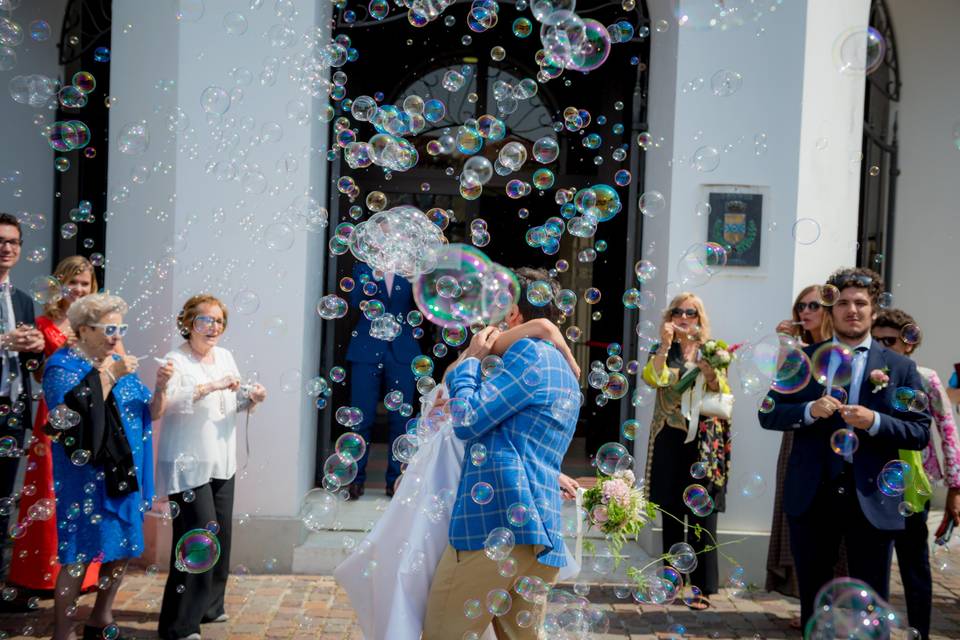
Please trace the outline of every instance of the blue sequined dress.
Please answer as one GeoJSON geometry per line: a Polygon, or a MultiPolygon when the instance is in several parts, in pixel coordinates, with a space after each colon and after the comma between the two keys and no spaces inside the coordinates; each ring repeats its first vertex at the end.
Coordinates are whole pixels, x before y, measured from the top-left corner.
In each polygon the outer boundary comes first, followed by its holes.
{"type": "MultiPolygon", "coordinates": [[[[58,559],[61,564],[86,563],[95,560],[107,562],[138,557],[144,550],[143,531],[144,514],[149,510],[153,499],[153,453],[150,408],[150,391],[134,373],[120,378],[112,390],[136,468],[136,477],[139,489],[117,498],[107,494],[102,467],[92,462],[79,466],[72,463],[60,441],[52,442],[53,471],[59,544],[58,559]]],[[[43,379],[43,389],[47,405],[52,409],[64,403],[64,396],[80,383],[94,366],[82,353],[72,348],[66,347],[57,351],[46,361],[43,379]]]]}

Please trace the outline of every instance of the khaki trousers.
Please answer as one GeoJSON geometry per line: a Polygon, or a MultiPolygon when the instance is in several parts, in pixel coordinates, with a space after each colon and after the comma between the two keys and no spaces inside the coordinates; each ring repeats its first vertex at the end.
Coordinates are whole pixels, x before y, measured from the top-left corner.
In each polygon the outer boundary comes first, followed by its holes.
{"type": "Polygon", "coordinates": [[[516,545],[510,556],[518,563],[515,576],[504,577],[499,574],[499,563],[489,559],[483,551],[459,551],[448,545],[437,568],[430,590],[422,640],[460,640],[470,631],[480,636],[492,621],[497,638],[501,640],[535,640],[543,620],[545,604],[530,604],[513,591],[513,586],[521,576],[539,577],[550,585],[555,584],[560,568],[540,564],[536,557],[537,548],[532,545],[516,545]],[[508,613],[496,617],[487,610],[487,594],[493,589],[505,589],[513,599],[508,613]],[[469,619],[465,612],[465,603],[474,599],[479,601],[481,615],[469,619]],[[517,622],[517,614],[528,610],[533,616],[524,616],[527,626],[521,627],[517,622]]]}

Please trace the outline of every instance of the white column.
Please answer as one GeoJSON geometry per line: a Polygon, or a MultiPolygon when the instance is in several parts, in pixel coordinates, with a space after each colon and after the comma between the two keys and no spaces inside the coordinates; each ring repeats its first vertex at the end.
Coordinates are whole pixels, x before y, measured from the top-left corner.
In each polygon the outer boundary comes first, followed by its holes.
{"type": "MultiPolygon", "coordinates": [[[[833,60],[833,41],[848,28],[866,25],[869,0],[836,3],[825,0],[776,4],[760,16],[744,15],[743,25],[708,29],[696,21],[696,8],[713,3],[681,2],[681,7],[691,13],[691,23],[679,26],[674,2],[655,0],[649,3],[653,21],[666,20],[670,26],[663,33],[653,27],[649,119],[653,139],[664,141],[647,152],[646,190],[662,192],[668,208],[654,218],[644,217],[644,257],[657,264],[658,274],[652,285],[659,305],[643,317],[659,324],[659,312],[680,289],[677,262],[687,247],[707,239],[707,217],[696,210],[711,185],[759,186],[764,196],[760,267],[730,267],[719,272],[707,285],[691,289],[705,300],[715,336],[731,342],[751,341],[773,332],[777,323],[788,316],[795,293],[805,285],[823,281],[833,269],[854,262],[860,167],[853,154],[859,153],[865,78],[840,74],[833,60]],[[710,79],[724,69],[741,75],[742,85],[730,96],[716,96],[710,79]],[[814,218],[821,231],[817,242],[799,245],[792,230],[802,218],[814,218]],[[717,150],[719,161],[714,170],[700,170],[694,155],[703,147],[717,150]]],[[[761,430],[755,415],[760,397],[748,396],[736,387],[737,403],[733,425],[732,482],[719,529],[727,534],[745,532],[749,541],[729,550],[747,569],[747,579],[761,585],[772,510],[780,435],[761,430]],[[767,486],[761,496],[746,498],[739,494],[744,473],[759,472],[767,486]]],[[[636,442],[636,456],[641,469],[646,457],[646,437],[636,442]]],[[[648,425],[652,409],[641,409],[641,421],[648,425]]]]}
{"type": "MultiPolygon", "coordinates": [[[[130,351],[160,355],[182,341],[174,332],[174,317],[188,296],[206,291],[220,297],[229,308],[229,326],[223,344],[233,352],[244,376],[256,376],[268,387],[269,399],[251,418],[249,429],[250,456],[245,455],[245,423],[241,417],[238,434],[239,462],[232,565],[245,564],[253,571],[262,570],[267,560],[276,559],[273,570],[288,570],[302,529],[296,517],[301,498],[313,484],[317,412],[298,381],[290,392],[281,391],[281,377],[289,382],[297,371],[304,380],[319,373],[320,323],[314,308],[323,284],[325,235],[298,228],[291,207],[297,197],[309,193],[323,204],[327,161],[319,150],[327,125],[316,117],[325,104],[309,96],[292,79],[296,56],[307,53],[305,36],[327,22],[314,2],[298,1],[293,13],[277,17],[272,6],[252,10],[225,0],[181,3],[182,17],[176,18],[177,3],[116,2],[114,9],[111,139],[110,193],[129,188],[127,200],[112,203],[108,233],[110,286],[132,304],[130,351]],[[125,125],[147,120],[149,147],[139,156],[120,152],[125,125]],[[222,88],[218,117],[205,111],[202,101],[222,88]],[[140,166],[149,169],[146,183],[140,177],[140,166]]],[[[155,542],[157,560],[166,557],[168,543],[161,534],[155,542]]],[[[151,385],[154,367],[145,367],[143,378],[151,385]]]]}

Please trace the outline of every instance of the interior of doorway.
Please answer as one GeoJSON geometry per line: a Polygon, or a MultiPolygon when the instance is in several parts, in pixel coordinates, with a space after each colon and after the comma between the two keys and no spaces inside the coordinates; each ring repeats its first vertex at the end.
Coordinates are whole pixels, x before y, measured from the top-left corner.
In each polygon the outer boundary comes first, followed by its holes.
{"type": "MultiPolygon", "coordinates": [[[[430,157],[425,142],[456,129],[465,119],[496,111],[491,90],[497,79],[535,77],[536,67],[524,66],[540,47],[538,38],[503,40],[503,33],[474,34],[470,47],[462,44],[465,28],[426,27],[422,40],[411,44],[408,25],[366,24],[361,21],[339,28],[367,58],[351,63],[348,96],[382,95],[382,104],[400,104],[408,94],[439,98],[448,103],[448,115],[434,130],[411,139],[417,146],[421,161],[409,172],[387,174],[378,166],[354,171],[342,161],[333,163],[333,176],[351,175],[362,194],[354,202],[335,192],[330,204],[331,225],[360,222],[371,214],[362,207],[365,194],[375,190],[385,193],[389,207],[409,203],[424,211],[440,206],[452,215],[445,233],[450,242],[470,242],[470,223],[479,218],[486,220],[492,241],[481,249],[494,261],[509,267],[530,266],[556,270],[559,259],[570,265],[556,274],[562,286],[578,292],[577,310],[560,328],[576,326],[582,330],[581,340],[570,343],[584,373],[581,382],[585,398],[573,446],[565,461],[565,471],[572,475],[593,475],[588,456],[605,442],[620,440],[620,425],[632,413],[628,398],[598,406],[598,392],[585,385],[591,362],[608,360],[612,345],[621,345],[624,362],[631,359],[636,318],[624,310],[620,294],[632,286],[633,263],[639,259],[640,231],[636,202],[642,190],[642,161],[635,143],[637,132],[645,130],[648,41],[640,38],[614,46],[607,64],[591,74],[579,74],[568,86],[563,77],[541,85],[527,112],[502,116],[508,124],[508,138],[481,151],[493,162],[501,145],[516,139],[530,149],[537,136],[552,132],[562,146],[558,160],[549,166],[557,176],[554,188],[513,201],[503,191],[507,180],[518,177],[531,183],[531,173],[541,166],[530,159],[522,170],[507,177],[494,176],[478,200],[465,200],[458,194],[456,177],[466,157],[458,154],[430,157]],[[624,209],[611,220],[601,224],[593,238],[575,238],[566,233],[556,256],[526,244],[525,231],[561,214],[554,195],[557,188],[585,188],[595,184],[614,184],[614,174],[622,169],[632,172],[630,185],[618,189],[624,209]],[[577,133],[552,130],[568,106],[589,112],[592,124],[577,133]],[[449,92],[440,85],[444,69],[470,67],[470,81],[460,92],[449,92]],[[487,51],[496,44],[507,48],[508,56],[499,62],[478,57],[477,51],[487,51]],[[591,286],[604,292],[598,304],[586,305],[582,293],[591,286]],[[602,139],[599,149],[589,149],[582,139],[593,132],[602,139]],[[396,55],[411,48],[438,53],[431,57],[396,55]],[[636,68],[636,78],[623,79],[624,68],[636,68]],[[623,161],[615,160],[617,148],[626,151],[623,161]]],[[[321,373],[345,362],[343,358],[358,311],[353,310],[327,334],[321,373]]],[[[368,486],[375,488],[386,462],[386,420],[382,402],[372,436],[368,486]]],[[[331,409],[321,411],[320,463],[344,429],[330,419],[331,409]]],[[[354,259],[350,254],[330,257],[326,291],[336,291],[339,279],[351,273],[354,259]]],[[[620,3],[598,3],[589,16],[606,24],[624,18],[620,3]]],[[[335,386],[329,407],[349,405],[349,379],[335,386]]],[[[428,354],[439,340],[439,329],[426,326],[420,349],[428,354]]],[[[520,15],[513,5],[502,4],[500,19],[511,22],[520,15]]],[[[435,371],[442,371],[457,355],[453,349],[444,357],[435,357],[435,371]]],[[[639,3],[633,22],[636,26],[648,24],[643,3],[639,3]]],[[[360,131],[358,139],[369,137],[373,129],[360,131]]]]}

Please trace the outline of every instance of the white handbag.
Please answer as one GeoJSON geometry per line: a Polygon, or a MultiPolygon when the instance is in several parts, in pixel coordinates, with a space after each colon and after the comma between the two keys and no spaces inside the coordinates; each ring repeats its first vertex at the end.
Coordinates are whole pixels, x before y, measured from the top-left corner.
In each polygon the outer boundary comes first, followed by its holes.
{"type": "Polygon", "coordinates": [[[722,393],[718,392],[705,392],[702,401],[700,408],[700,414],[708,416],[715,417],[728,421],[732,419],[734,406],[734,398],[733,394],[722,393]]]}
{"type": "Polygon", "coordinates": [[[734,396],[730,394],[706,391],[704,382],[699,378],[691,389],[684,393],[681,399],[681,411],[688,421],[688,428],[685,443],[693,442],[699,425],[699,419],[701,415],[720,418],[728,421],[732,419],[734,402],[734,396]]]}

